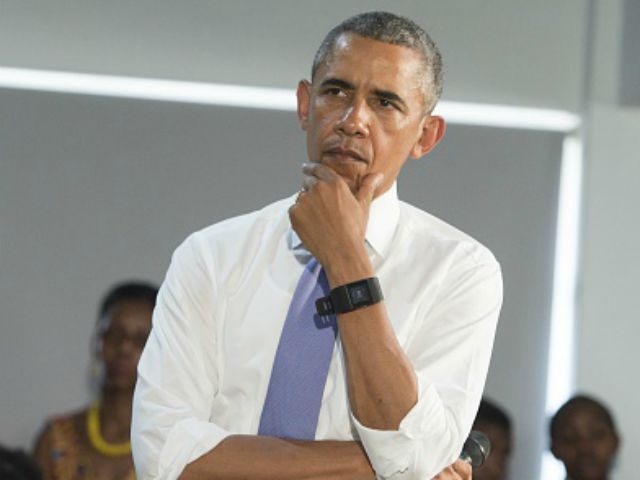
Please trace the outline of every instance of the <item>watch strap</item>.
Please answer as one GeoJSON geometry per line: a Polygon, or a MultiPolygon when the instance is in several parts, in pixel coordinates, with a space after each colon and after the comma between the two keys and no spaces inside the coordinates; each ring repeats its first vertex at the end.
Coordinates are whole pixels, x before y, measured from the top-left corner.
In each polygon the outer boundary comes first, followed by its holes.
{"type": "Polygon", "coordinates": [[[322,315],[339,314],[346,313],[375,304],[383,300],[383,295],[377,277],[372,277],[337,287],[331,290],[330,295],[316,300],[316,307],[318,314],[322,315]]]}

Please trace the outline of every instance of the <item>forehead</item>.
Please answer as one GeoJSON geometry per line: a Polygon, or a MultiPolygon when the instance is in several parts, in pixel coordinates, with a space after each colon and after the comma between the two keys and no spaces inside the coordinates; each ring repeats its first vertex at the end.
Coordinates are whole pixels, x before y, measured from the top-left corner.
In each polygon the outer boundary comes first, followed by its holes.
{"type": "Polygon", "coordinates": [[[108,324],[111,326],[126,327],[124,328],[150,325],[153,308],[148,302],[141,300],[122,300],[113,305],[108,314],[108,324]]]}
{"type": "Polygon", "coordinates": [[[557,428],[560,429],[579,424],[594,423],[609,425],[608,419],[601,409],[591,404],[576,404],[567,409],[562,416],[558,418],[557,428]]]}
{"type": "Polygon", "coordinates": [[[322,78],[335,77],[349,81],[357,86],[364,84],[380,88],[404,91],[421,93],[424,87],[425,75],[423,62],[419,53],[405,46],[391,44],[363,37],[349,32],[338,36],[323,62],[319,66],[316,73],[316,78],[322,82],[322,78]]]}
{"type": "Polygon", "coordinates": [[[511,444],[511,436],[510,431],[497,423],[480,420],[474,424],[474,428],[486,434],[494,444],[495,439],[506,444],[511,444]]]}

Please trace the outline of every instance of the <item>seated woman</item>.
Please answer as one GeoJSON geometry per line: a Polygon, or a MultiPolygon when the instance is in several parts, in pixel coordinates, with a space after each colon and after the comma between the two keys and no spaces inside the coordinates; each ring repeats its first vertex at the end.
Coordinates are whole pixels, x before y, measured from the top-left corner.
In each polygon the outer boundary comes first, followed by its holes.
{"type": "Polygon", "coordinates": [[[135,479],[130,443],[130,430],[133,393],[136,381],[137,365],[151,327],[151,318],[157,294],[157,287],[144,283],[123,283],[116,286],[109,291],[101,303],[95,335],[94,353],[103,370],[98,381],[97,398],[89,407],[74,413],[57,417],[48,422],[37,440],[34,455],[46,480],[135,479]]]}
{"type": "Polygon", "coordinates": [[[600,402],[593,398],[582,395],[573,397],[562,406],[553,417],[550,424],[551,444],[551,450],[555,457],[564,463],[568,480],[607,480],[619,445],[619,439],[613,417],[608,409],[600,402]]]}

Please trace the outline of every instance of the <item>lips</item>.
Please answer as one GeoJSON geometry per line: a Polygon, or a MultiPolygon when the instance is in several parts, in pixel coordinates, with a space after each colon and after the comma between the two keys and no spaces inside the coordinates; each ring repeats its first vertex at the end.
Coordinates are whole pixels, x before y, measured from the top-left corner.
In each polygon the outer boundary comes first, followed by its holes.
{"type": "Polygon", "coordinates": [[[325,155],[327,155],[338,158],[350,159],[365,163],[368,163],[364,156],[359,152],[355,150],[347,148],[339,147],[333,147],[324,151],[325,155]]]}
{"type": "Polygon", "coordinates": [[[136,364],[128,359],[121,359],[119,358],[112,362],[107,365],[107,368],[110,373],[114,375],[128,375],[135,372],[136,368],[136,364]]]}

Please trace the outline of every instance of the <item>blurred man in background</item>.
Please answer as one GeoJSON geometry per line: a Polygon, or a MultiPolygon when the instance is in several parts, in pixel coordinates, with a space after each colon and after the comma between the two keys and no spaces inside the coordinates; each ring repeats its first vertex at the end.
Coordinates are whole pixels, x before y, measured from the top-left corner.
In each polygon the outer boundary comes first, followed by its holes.
{"type": "Polygon", "coordinates": [[[485,463],[474,472],[474,480],[506,480],[508,477],[508,467],[509,461],[512,451],[512,424],[509,415],[500,407],[495,403],[483,397],[472,429],[485,433],[491,444],[491,449],[490,454],[485,463]]]}

